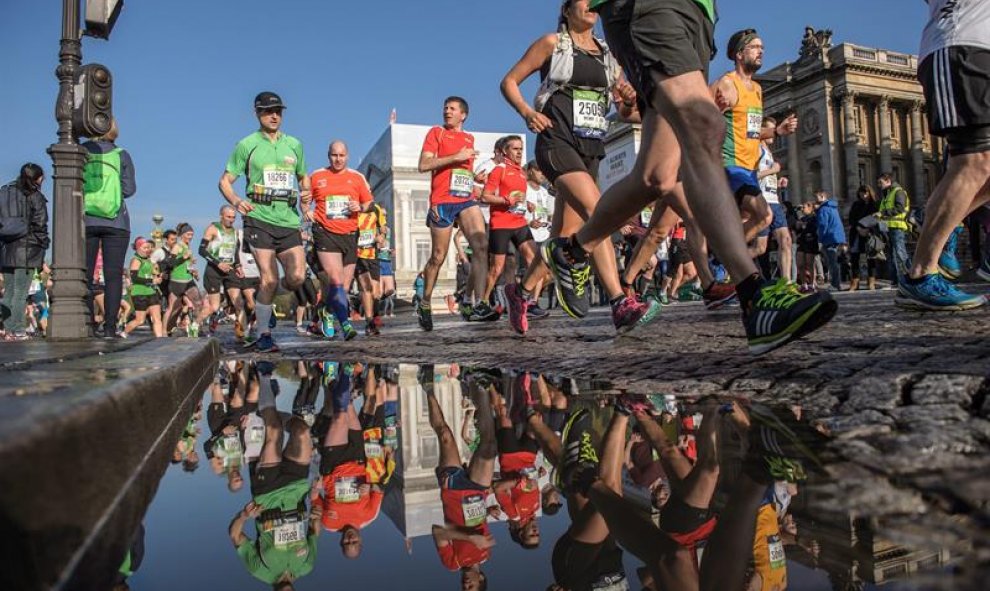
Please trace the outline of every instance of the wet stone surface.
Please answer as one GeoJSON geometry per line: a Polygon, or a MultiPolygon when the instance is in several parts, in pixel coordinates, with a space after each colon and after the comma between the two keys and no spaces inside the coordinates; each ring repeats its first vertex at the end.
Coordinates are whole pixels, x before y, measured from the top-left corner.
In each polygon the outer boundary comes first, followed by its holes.
{"type": "MultiPolygon", "coordinates": [[[[576,378],[566,371],[528,371],[551,355],[508,363],[531,345],[508,346],[511,337],[497,327],[475,335],[498,341],[486,346],[489,363],[449,362],[441,365],[396,363],[362,350],[379,346],[375,341],[321,344],[335,353],[316,353],[316,343],[285,337],[281,358],[229,360],[191,419],[144,523],[145,557],[129,581],[133,589],[265,589],[276,580],[293,580],[294,589],[360,588],[373,578],[388,589],[454,589],[480,575],[471,567],[462,575],[447,568],[479,562],[490,589],[545,589],[556,581],[565,589],[642,589],[642,547],[629,539],[650,539],[648,549],[664,548],[685,517],[676,500],[705,500],[724,532],[734,512],[757,526],[717,542],[698,534],[701,559],[719,564],[715,588],[816,589],[983,589],[990,562],[987,493],[990,488],[990,422],[979,416],[986,397],[985,376],[921,372],[906,366],[885,376],[865,362],[853,375],[865,374],[857,383],[770,373],[772,358],[755,360],[766,373],[740,376],[735,354],[712,355],[714,369],[706,380],[633,377],[623,351],[587,364],[576,378]],[[556,493],[555,431],[570,423],[563,444],[587,432],[582,459],[592,447],[599,461],[598,469],[562,470],[565,493],[556,493]],[[499,435],[495,465],[484,469],[486,408],[495,425],[503,424],[533,451],[535,472],[515,471],[515,448],[499,435]],[[587,530],[577,508],[622,508],[658,523],[633,538],[614,515],[587,530]],[[791,486],[766,476],[766,458],[799,458],[809,477],[791,486]],[[616,416],[616,400],[637,392],[649,394],[657,415],[616,416]],[[276,463],[280,456],[299,459],[301,467],[280,473],[254,467],[276,463]],[[493,489],[449,495],[451,490],[472,487],[466,479],[492,479],[493,489]],[[442,493],[435,468],[469,463],[463,479],[444,472],[442,493]],[[515,522],[526,542],[539,529],[539,546],[527,550],[509,534],[515,522]],[[568,532],[580,531],[599,542],[575,551],[568,532]],[[673,493],[659,511],[651,503],[651,488],[673,493]],[[476,533],[474,542],[455,540],[446,532],[476,533]],[[354,455],[364,454],[364,464],[352,473],[354,455]],[[451,430],[438,439],[434,428],[446,425],[451,430]],[[768,428],[776,445],[761,443],[768,428]],[[608,489],[623,491],[618,506],[608,489]],[[291,526],[297,509],[303,525],[291,526]],[[650,454],[651,436],[661,453],[650,454]]],[[[415,358],[425,340],[466,341],[476,328],[455,326],[426,336],[414,332],[396,333],[405,343],[380,346],[415,358]]],[[[781,365],[818,347],[813,343],[786,350],[781,365]]],[[[690,568],[670,588],[692,588],[699,576],[690,568]]],[[[554,365],[578,367],[574,351],[560,351],[554,365]]],[[[632,371],[649,372],[653,366],[638,361],[632,371]]],[[[693,513],[695,534],[705,519],[693,513]]]]}

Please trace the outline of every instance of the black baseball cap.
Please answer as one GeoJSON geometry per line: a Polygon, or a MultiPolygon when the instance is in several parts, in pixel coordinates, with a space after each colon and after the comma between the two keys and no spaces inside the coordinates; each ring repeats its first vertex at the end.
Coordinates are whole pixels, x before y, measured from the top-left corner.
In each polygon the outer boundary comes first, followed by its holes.
{"type": "Polygon", "coordinates": [[[282,109],[286,108],[281,99],[276,93],[266,91],[258,94],[254,101],[254,106],[256,110],[274,109],[277,108],[282,109]]]}

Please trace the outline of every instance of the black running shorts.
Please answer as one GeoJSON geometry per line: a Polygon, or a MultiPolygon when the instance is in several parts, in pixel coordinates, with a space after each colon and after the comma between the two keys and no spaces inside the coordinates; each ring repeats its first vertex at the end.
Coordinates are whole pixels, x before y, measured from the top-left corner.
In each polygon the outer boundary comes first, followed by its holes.
{"type": "Polygon", "coordinates": [[[265,250],[273,250],[277,254],[302,245],[301,237],[298,229],[278,226],[246,216],[243,222],[244,240],[251,248],[265,250]]]}
{"type": "Polygon", "coordinates": [[[551,185],[555,184],[559,177],[572,172],[584,172],[588,174],[597,182],[602,156],[585,156],[581,154],[571,145],[560,141],[543,141],[541,135],[537,140],[537,145],[535,153],[535,158],[540,171],[544,173],[551,185]]]}
{"type": "Polygon", "coordinates": [[[924,59],[918,67],[918,78],[924,90],[929,128],[932,135],[945,137],[949,145],[949,153],[953,155],[990,151],[990,50],[967,46],[953,46],[938,50],[924,59]]]}
{"type": "Polygon", "coordinates": [[[205,271],[203,283],[206,294],[218,294],[225,290],[236,289],[239,287],[237,278],[233,270],[226,274],[223,273],[212,264],[208,264],[205,271]]]}
{"type": "Polygon", "coordinates": [[[493,229],[489,231],[489,254],[504,255],[509,252],[509,244],[511,243],[515,245],[517,252],[522,243],[533,240],[532,234],[528,226],[524,226],[514,229],[493,229]]]}
{"type": "Polygon", "coordinates": [[[320,226],[314,226],[313,231],[314,244],[317,252],[340,253],[343,259],[343,265],[354,265],[357,261],[357,232],[346,234],[339,234],[328,231],[320,226]]]}
{"type": "Polygon", "coordinates": [[[381,276],[381,272],[380,263],[378,259],[359,258],[359,257],[356,264],[356,275],[359,276],[363,274],[370,274],[372,280],[378,280],[381,276]]]}

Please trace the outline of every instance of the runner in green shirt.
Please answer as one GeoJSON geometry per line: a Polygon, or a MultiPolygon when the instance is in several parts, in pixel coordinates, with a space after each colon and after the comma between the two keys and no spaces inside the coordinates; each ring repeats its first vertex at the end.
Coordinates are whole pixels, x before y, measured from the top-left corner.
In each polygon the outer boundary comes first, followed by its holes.
{"type": "Polygon", "coordinates": [[[278,283],[278,262],[283,266],[285,287],[291,291],[300,286],[305,278],[305,256],[298,229],[300,220],[296,202],[301,200],[303,208],[308,208],[311,197],[302,145],[297,139],[280,131],[285,105],[277,94],[263,91],[255,99],[255,110],[261,129],[239,141],[218,184],[225,199],[242,214],[246,240],[253,253],[260,271],[261,283],[257,297],[256,316],[261,335],[253,344],[262,352],[278,350],[271,335],[272,304],[278,283]],[[245,198],[235,192],[233,184],[241,174],[246,176],[245,198]]]}
{"type": "Polygon", "coordinates": [[[188,300],[191,306],[189,322],[199,324],[209,312],[208,308],[203,305],[201,293],[197,285],[198,271],[195,266],[196,262],[190,245],[194,236],[194,229],[188,223],[180,223],[176,228],[178,240],[170,249],[170,254],[176,259],[172,265],[168,287],[168,311],[165,318],[165,334],[170,334],[176,325],[184,306],[184,300],[188,300]]]}
{"type": "Polygon", "coordinates": [[[228,203],[220,208],[220,220],[208,226],[200,242],[199,253],[207,262],[203,285],[206,292],[210,318],[209,325],[209,335],[215,333],[221,317],[226,316],[221,310],[222,293],[226,293],[229,302],[236,307],[241,301],[241,284],[236,272],[237,262],[237,234],[234,224],[236,220],[236,210],[228,203]]]}

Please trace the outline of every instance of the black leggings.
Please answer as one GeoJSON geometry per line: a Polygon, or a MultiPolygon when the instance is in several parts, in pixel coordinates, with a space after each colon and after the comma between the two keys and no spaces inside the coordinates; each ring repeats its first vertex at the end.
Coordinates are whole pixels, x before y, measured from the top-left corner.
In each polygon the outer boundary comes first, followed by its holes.
{"type": "MultiPolygon", "coordinates": [[[[868,238],[862,236],[856,235],[852,238],[855,240],[856,252],[850,252],[850,257],[851,277],[859,279],[860,274],[860,264],[861,256],[865,254],[864,252],[867,248],[868,238]]],[[[868,257],[866,258],[868,278],[875,278],[876,274],[876,259],[868,257]]]]}
{"type": "Polygon", "coordinates": [[[105,284],[104,305],[104,326],[107,333],[115,332],[117,324],[123,289],[123,269],[130,240],[130,231],[116,228],[97,226],[86,226],[86,249],[87,279],[90,291],[87,301],[91,321],[95,326],[93,296],[93,278],[98,253],[102,246],[103,270],[105,284]]]}

